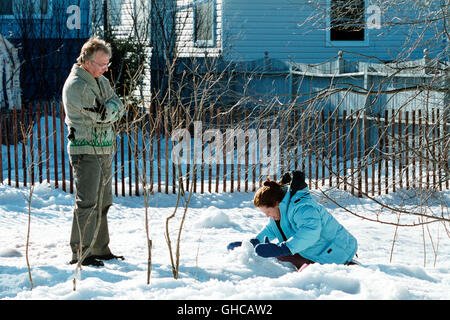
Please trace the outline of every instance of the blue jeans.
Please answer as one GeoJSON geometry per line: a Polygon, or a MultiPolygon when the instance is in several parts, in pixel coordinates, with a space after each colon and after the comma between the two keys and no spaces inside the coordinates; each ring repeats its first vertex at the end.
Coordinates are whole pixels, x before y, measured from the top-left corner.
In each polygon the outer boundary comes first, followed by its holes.
{"type": "Polygon", "coordinates": [[[315,263],[314,262],[301,256],[300,254],[296,253],[296,254],[288,256],[277,257],[278,260],[282,261],[291,262],[297,269],[298,270],[302,268],[302,266],[307,265],[315,263]]]}

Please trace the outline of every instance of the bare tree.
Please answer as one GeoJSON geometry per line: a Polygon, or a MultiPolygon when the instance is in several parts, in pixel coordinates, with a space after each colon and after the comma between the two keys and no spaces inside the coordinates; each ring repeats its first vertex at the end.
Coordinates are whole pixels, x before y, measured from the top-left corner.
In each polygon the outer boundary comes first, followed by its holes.
{"type": "MultiPolygon", "coordinates": [[[[30,290],[33,290],[34,284],[32,277],[30,260],[29,259],[30,240],[31,224],[31,207],[33,196],[34,188],[34,184],[30,183],[26,199],[27,205],[28,219],[27,224],[26,247],[26,262],[28,271],[28,275],[30,283],[30,290]]],[[[33,168],[35,165],[30,157],[34,152],[28,142],[30,140],[30,136],[32,136],[33,124],[34,123],[30,123],[27,127],[25,123],[21,123],[21,129],[23,140],[22,142],[26,151],[26,155],[25,158],[30,158],[29,164],[27,168],[28,174],[31,178],[34,172],[33,168]]]]}

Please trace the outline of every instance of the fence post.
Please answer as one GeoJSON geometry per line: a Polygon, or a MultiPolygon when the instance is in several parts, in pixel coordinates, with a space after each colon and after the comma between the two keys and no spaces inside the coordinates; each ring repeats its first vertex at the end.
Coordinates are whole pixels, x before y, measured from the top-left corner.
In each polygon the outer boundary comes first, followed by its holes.
{"type": "Polygon", "coordinates": [[[280,153],[279,151],[280,156],[279,161],[280,171],[281,175],[282,175],[284,171],[284,167],[285,157],[286,152],[283,152],[283,146],[286,146],[287,138],[287,134],[284,134],[284,117],[283,113],[280,112],[278,117],[280,121],[279,127],[280,137],[286,137],[281,141],[280,142],[280,153]]]}
{"type": "Polygon", "coordinates": [[[165,106],[164,111],[164,118],[163,116],[164,121],[164,125],[165,145],[165,193],[168,194],[169,186],[169,143],[168,139],[169,133],[169,109],[168,111],[169,106],[165,106]]]}
{"type": "MultiPolygon", "coordinates": [[[[116,138],[116,149],[114,153],[114,181],[114,193],[117,198],[118,195],[118,149],[117,145],[118,143],[116,138]]],[[[120,140],[120,135],[118,137],[120,140]]],[[[69,164],[70,166],[70,161],[69,164]]]]}
{"type": "Polygon", "coordinates": [[[245,192],[248,192],[248,185],[249,165],[249,138],[247,132],[248,134],[248,113],[247,109],[245,109],[244,116],[245,130],[244,135],[245,140],[244,147],[245,161],[244,178],[245,188],[245,192]]]}
{"type": "MultiPolygon", "coordinates": [[[[201,155],[200,174],[200,194],[203,194],[204,192],[204,187],[205,169],[204,157],[205,145],[205,140],[204,142],[202,137],[201,150],[201,155]]],[[[204,126],[206,118],[205,112],[206,114],[206,110],[202,109],[202,123],[204,126]]],[[[200,132],[201,136],[203,135],[202,132],[200,132]]]]}
{"type": "Polygon", "coordinates": [[[324,111],[322,108],[321,113],[321,129],[322,133],[321,146],[321,154],[320,156],[321,160],[322,186],[326,185],[325,184],[325,169],[326,165],[325,154],[325,128],[326,128],[324,111]]]}
{"type": "Polygon", "coordinates": [[[423,186],[422,183],[422,179],[423,161],[422,156],[423,148],[422,150],[423,144],[423,136],[422,117],[422,113],[420,109],[419,108],[418,115],[418,140],[420,153],[419,160],[419,185],[419,189],[421,190],[423,186]]]}
{"type": "Polygon", "coordinates": [[[406,185],[406,189],[409,190],[409,150],[410,146],[409,139],[409,112],[405,110],[405,133],[404,131],[405,137],[405,175],[406,185]]]}
{"type": "MultiPolygon", "coordinates": [[[[198,151],[196,148],[197,146],[194,142],[193,153],[193,163],[192,167],[193,171],[192,177],[193,191],[195,194],[197,191],[197,176],[198,166],[197,159],[198,151]]],[[[193,123],[194,129],[194,133],[195,131],[195,113],[194,115],[193,123]]],[[[195,136],[195,133],[194,134],[195,136]]]]}
{"type": "MultiPolygon", "coordinates": [[[[416,137],[415,133],[416,129],[415,118],[415,110],[412,110],[411,129],[412,145],[411,147],[413,151],[414,151],[416,147],[415,142],[416,144],[416,137]]],[[[412,186],[415,190],[416,186],[416,158],[414,154],[414,152],[412,158],[411,156],[412,164],[412,182],[413,184],[412,186]]]]}
{"type": "Polygon", "coordinates": [[[26,143],[27,137],[26,135],[27,131],[25,121],[25,117],[24,113],[25,105],[22,105],[21,112],[21,119],[20,124],[22,139],[22,160],[23,180],[23,186],[27,186],[27,174],[26,147],[27,141],[26,143]]]}
{"type": "Polygon", "coordinates": [[[127,138],[127,146],[128,154],[127,152],[128,166],[128,195],[131,196],[132,194],[132,185],[133,181],[132,176],[132,155],[131,148],[132,150],[131,142],[132,144],[132,139],[130,135],[131,134],[131,130],[126,134],[127,138]]]}
{"type": "Polygon", "coordinates": [[[59,103],[60,117],[60,142],[61,162],[62,182],[62,189],[65,193],[66,191],[66,183],[65,156],[65,148],[66,150],[65,143],[65,136],[64,132],[65,124],[64,125],[65,116],[63,104],[62,102],[59,103]]]}
{"type": "Polygon", "coordinates": [[[140,121],[138,122],[136,121],[133,126],[134,136],[134,159],[135,167],[134,165],[135,183],[135,195],[138,196],[140,195],[139,178],[140,178],[139,165],[139,136],[139,132],[138,132],[140,121]]]}
{"type": "MultiPolygon", "coordinates": [[[[216,161],[216,181],[215,192],[218,193],[219,191],[219,186],[220,168],[220,162],[218,161],[216,161]]],[[[220,130],[220,107],[219,109],[218,107],[216,117],[217,115],[217,129],[220,130]]],[[[216,159],[218,159],[217,152],[218,154],[218,148],[216,148],[216,159]]]]}
{"type": "Polygon", "coordinates": [[[378,180],[378,195],[381,195],[381,191],[382,167],[382,158],[384,142],[385,137],[383,133],[384,131],[381,129],[385,126],[382,127],[381,122],[381,115],[382,114],[378,113],[378,138],[379,143],[378,154],[378,176],[377,174],[378,180]]]}
{"type": "Polygon", "coordinates": [[[355,196],[355,191],[354,164],[354,135],[355,127],[353,110],[350,110],[350,160],[351,180],[351,194],[355,196]]]}
{"type": "Polygon", "coordinates": [[[302,132],[303,124],[303,122],[299,123],[298,113],[298,109],[295,109],[294,112],[293,128],[295,133],[294,136],[294,144],[295,148],[294,153],[294,170],[298,170],[299,154],[299,146],[301,146],[302,153],[301,151],[302,156],[301,157],[303,166],[301,166],[301,171],[305,172],[304,167],[303,158],[303,154],[304,150],[302,140],[299,139],[299,135],[298,131],[302,132]]]}
{"type": "MultiPolygon", "coordinates": [[[[450,171],[449,164],[449,159],[448,161],[450,154],[449,156],[450,142],[448,141],[444,141],[444,156],[446,171],[448,175],[450,171]]],[[[447,122],[448,113],[447,115],[444,111],[443,114],[443,136],[446,137],[449,132],[447,122]]],[[[446,182],[446,188],[448,191],[449,187],[449,183],[450,177],[447,176],[446,182]]]]}
{"type": "MultiPolygon", "coordinates": [[[[439,189],[439,191],[442,191],[442,178],[441,180],[442,174],[442,167],[441,165],[440,156],[443,154],[439,151],[442,150],[440,146],[437,147],[439,154],[435,155],[438,160],[438,165],[437,163],[438,169],[439,189]]],[[[441,139],[440,130],[440,122],[441,124],[440,115],[440,110],[438,109],[436,109],[436,121],[437,135],[435,140],[438,141],[442,140],[441,139]]]]}
{"type": "MultiPolygon", "coordinates": [[[[30,132],[30,175],[31,185],[35,184],[34,174],[35,174],[34,153],[34,140],[33,119],[32,106],[30,103],[29,114],[28,112],[28,117],[30,132]]],[[[0,144],[1,146],[1,142],[0,140],[0,144]]],[[[1,159],[0,157],[0,161],[1,163],[1,159]]]]}
{"type": "Polygon", "coordinates": [[[14,155],[15,175],[15,186],[19,188],[19,183],[18,164],[18,146],[17,117],[17,110],[15,106],[13,109],[13,131],[14,155]]]}
{"type": "Polygon", "coordinates": [[[57,154],[57,140],[56,119],[56,108],[54,100],[51,104],[52,110],[52,123],[53,129],[52,133],[53,137],[53,150],[54,166],[54,170],[55,188],[59,188],[59,178],[57,154]]]}
{"type": "Polygon", "coordinates": [[[124,135],[123,131],[120,135],[120,141],[121,147],[120,145],[121,161],[121,173],[122,181],[121,186],[122,196],[125,196],[125,171],[124,160],[125,156],[124,145],[124,135]]]}
{"type": "MultiPolygon", "coordinates": [[[[376,191],[375,190],[376,180],[375,175],[376,165],[376,145],[373,145],[369,153],[370,155],[371,153],[370,159],[371,157],[371,178],[372,182],[371,184],[372,196],[375,196],[376,191]]],[[[366,150],[369,150],[369,147],[370,141],[368,137],[366,141],[367,141],[366,150]]],[[[367,130],[367,126],[371,130],[372,129],[372,125],[370,125],[369,127],[366,122],[366,132],[367,130]]],[[[381,143],[379,142],[381,141],[377,140],[377,144],[381,143]]],[[[367,117],[367,114],[365,112],[365,116],[367,117]]],[[[369,132],[368,136],[370,136],[370,131],[369,132]]],[[[367,118],[365,120],[367,121],[367,118]]],[[[368,157],[369,159],[369,154],[368,157]]]]}
{"type": "Polygon", "coordinates": [[[42,162],[43,164],[42,153],[42,138],[41,117],[41,104],[37,104],[36,113],[37,129],[38,149],[38,171],[39,183],[42,183],[43,179],[43,167],[42,162]]]}
{"type": "MultiPolygon", "coordinates": [[[[223,153],[223,192],[226,192],[226,180],[227,172],[227,165],[226,154],[227,156],[226,149],[226,135],[224,132],[223,145],[222,151],[223,153]]],[[[226,122],[227,120],[227,114],[225,113],[224,112],[223,117],[224,128],[227,128],[228,126],[226,122]]]]}
{"type": "Polygon", "coordinates": [[[157,165],[158,185],[158,192],[161,192],[161,113],[160,106],[158,103],[156,107],[157,121],[157,129],[156,133],[157,145],[157,165]]]}
{"type": "Polygon", "coordinates": [[[320,121],[320,117],[318,113],[319,112],[316,112],[315,131],[315,188],[318,189],[319,173],[319,155],[320,151],[318,145],[319,147],[319,143],[320,121]]]}
{"type": "MultiPolygon", "coordinates": [[[[175,194],[176,194],[177,172],[177,167],[172,158],[172,193],[175,194]]],[[[173,117],[176,119],[177,123],[175,124],[172,123],[172,131],[173,133],[173,129],[179,127],[182,123],[183,122],[181,118],[181,112],[177,111],[173,117]]],[[[170,145],[170,146],[172,150],[174,145],[173,142],[168,144],[170,145]]],[[[180,170],[179,175],[180,173],[180,178],[182,178],[182,174],[181,169],[180,170]]],[[[181,168],[181,164],[180,167],[181,168]]]]}
{"type": "MultiPolygon", "coordinates": [[[[433,128],[434,126],[433,135],[433,155],[432,159],[439,159],[439,156],[436,152],[436,148],[439,152],[439,146],[436,146],[437,142],[438,140],[439,142],[439,130],[439,109],[433,109],[433,128]]],[[[437,185],[439,185],[439,191],[442,191],[442,185],[440,177],[441,175],[441,165],[439,164],[439,160],[438,161],[434,160],[433,163],[433,183],[435,191],[437,189],[437,185]],[[440,176],[435,176],[438,174],[440,176]]]]}
{"type": "Polygon", "coordinates": [[[400,109],[398,112],[398,125],[397,138],[398,158],[398,163],[399,181],[399,185],[402,190],[403,187],[403,181],[402,177],[403,173],[403,161],[401,135],[402,137],[402,112],[400,109]]]}
{"type": "Polygon", "coordinates": [[[46,168],[47,182],[50,183],[50,176],[49,159],[50,155],[49,154],[49,136],[48,117],[48,103],[44,101],[44,119],[45,139],[45,153],[46,157],[45,158],[46,168]]]}
{"type": "Polygon", "coordinates": [[[154,178],[154,135],[156,122],[155,115],[155,106],[153,102],[150,107],[149,120],[149,130],[150,128],[149,141],[150,144],[149,148],[150,176],[150,192],[153,192],[154,178]]]}
{"type": "MultiPolygon", "coordinates": [[[[388,118],[389,120],[389,114],[388,110],[385,110],[384,134],[384,146],[385,154],[387,155],[389,152],[389,136],[388,132],[389,128],[389,123],[388,118]]],[[[384,157],[385,171],[385,194],[389,194],[389,185],[388,180],[389,176],[388,172],[389,168],[389,158],[386,156],[384,157]]]]}
{"type": "Polygon", "coordinates": [[[368,174],[369,156],[367,130],[367,113],[365,109],[363,112],[362,127],[363,125],[363,134],[364,152],[364,156],[363,161],[365,161],[364,170],[364,180],[365,192],[367,196],[369,194],[368,183],[368,174]]]}
{"type": "MultiPolygon", "coordinates": [[[[263,165],[261,160],[259,163],[259,187],[261,187],[263,182],[262,171],[263,165]]],[[[259,117],[258,126],[258,136],[259,138],[262,133],[262,117],[259,117]]],[[[259,147],[259,150],[261,150],[261,144],[259,147]]],[[[261,159],[262,155],[260,152],[260,157],[261,159]]],[[[261,141],[261,140],[262,139],[258,140],[261,141]]]]}
{"type": "Polygon", "coordinates": [[[146,154],[147,150],[147,123],[148,113],[146,113],[143,118],[143,119],[141,123],[142,137],[142,151],[143,171],[142,175],[143,181],[142,179],[143,185],[143,191],[144,195],[146,195],[147,185],[147,158],[146,154]]]}
{"type": "Polygon", "coordinates": [[[313,136],[313,132],[312,128],[313,122],[313,112],[310,112],[308,124],[308,133],[309,131],[308,138],[309,136],[308,142],[309,146],[308,151],[308,161],[309,181],[309,185],[311,189],[312,187],[312,154],[313,140],[312,142],[313,136]]]}
{"type": "MultiPolygon", "coordinates": [[[[211,143],[209,143],[209,153],[208,158],[209,156],[208,167],[208,192],[211,193],[212,191],[212,150],[211,143]]],[[[210,118],[209,124],[209,128],[213,129],[212,128],[213,120],[214,119],[212,106],[207,112],[209,112],[209,120],[210,118]]]]}
{"type": "MultiPolygon", "coordinates": [[[[304,117],[300,117],[301,121],[301,125],[300,129],[301,139],[300,138],[301,144],[301,170],[306,173],[306,165],[305,160],[306,158],[305,153],[307,149],[306,144],[307,139],[306,136],[306,127],[307,121],[306,117],[302,116],[304,117]]],[[[298,115],[297,113],[295,123],[298,123],[298,115]]],[[[298,148],[296,148],[297,152],[298,148]]]]}
{"type": "Polygon", "coordinates": [[[342,133],[342,146],[343,164],[343,168],[344,182],[343,180],[344,185],[344,189],[346,192],[347,188],[347,143],[346,129],[347,113],[345,109],[343,110],[342,133]]]}
{"type": "MultiPolygon", "coordinates": [[[[240,153],[239,147],[236,153],[237,167],[237,191],[240,192],[241,190],[241,169],[242,171],[241,165],[241,161],[239,158],[239,151],[240,153]]],[[[240,126],[241,124],[241,115],[242,111],[241,109],[237,109],[237,125],[240,126]]],[[[240,128],[238,127],[237,129],[239,130],[240,128]]],[[[244,151],[245,153],[245,150],[244,151]]]]}
{"type": "Polygon", "coordinates": [[[392,191],[395,192],[396,192],[396,181],[395,177],[396,167],[395,145],[395,126],[396,128],[395,121],[395,115],[394,110],[393,108],[391,112],[392,114],[392,121],[391,130],[392,140],[391,144],[392,164],[392,191]]]}
{"type": "MultiPolygon", "coordinates": [[[[3,143],[2,139],[3,133],[3,115],[0,107],[0,147],[2,147],[3,143]]],[[[3,161],[2,150],[0,150],[0,183],[3,184],[3,161]]]]}
{"type": "Polygon", "coordinates": [[[339,113],[337,109],[336,111],[334,125],[335,144],[335,148],[336,168],[336,184],[339,189],[340,179],[340,142],[343,138],[339,136],[339,126],[338,122],[339,118],[339,113]]]}
{"type": "Polygon", "coordinates": [[[357,168],[358,188],[358,197],[362,197],[362,169],[361,167],[362,163],[362,159],[361,154],[362,156],[361,143],[361,132],[362,134],[361,125],[361,112],[362,111],[358,110],[356,116],[356,121],[357,127],[356,131],[357,137],[357,168]]]}
{"type": "MultiPolygon", "coordinates": [[[[234,191],[234,146],[231,154],[230,155],[230,192],[233,193],[234,191]]],[[[234,129],[233,126],[233,109],[231,109],[229,115],[230,119],[230,123],[229,128],[234,129]]],[[[234,145],[234,141],[229,141],[230,145],[234,145]]],[[[232,138],[233,139],[234,139],[233,135],[232,138]]]]}
{"type": "MultiPolygon", "coordinates": [[[[253,181],[252,179],[253,184],[252,191],[255,192],[256,190],[256,172],[257,154],[257,148],[254,148],[252,154],[252,171],[253,181]]],[[[259,131],[258,133],[257,132],[259,138],[259,131]]]]}
{"type": "MultiPolygon", "coordinates": [[[[329,182],[330,188],[332,185],[333,168],[332,165],[332,156],[333,152],[332,151],[332,137],[333,133],[332,128],[332,115],[331,110],[329,110],[328,117],[328,129],[329,127],[328,134],[329,139],[328,144],[328,156],[329,164],[328,168],[329,174],[329,182]]],[[[335,146],[337,142],[337,136],[335,140],[335,146]]]]}
{"type": "MultiPolygon", "coordinates": [[[[189,149],[189,153],[187,153],[186,158],[186,191],[189,191],[190,175],[191,170],[190,166],[191,158],[191,153],[192,155],[191,149],[189,149]]],[[[189,111],[186,107],[185,112],[185,124],[186,130],[190,131],[190,129],[189,111]]]]}
{"type": "Polygon", "coordinates": [[[6,135],[5,133],[7,152],[7,159],[8,177],[8,185],[11,186],[11,154],[10,147],[9,120],[9,114],[7,114],[5,118],[5,129],[6,135]]]}
{"type": "MultiPolygon", "coordinates": [[[[430,155],[429,152],[429,148],[426,148],[426,156],[425,160],[426,174],[426,188],[429,189],[430,187],[429,165],[429,159],[430,155]]],[[[425,137],[429,137],[429,112],[427,109],[425,120],[425,124],[424,135],[425,137]]],[[[425,139],[426,142],[429,139],[425,139]]]]}

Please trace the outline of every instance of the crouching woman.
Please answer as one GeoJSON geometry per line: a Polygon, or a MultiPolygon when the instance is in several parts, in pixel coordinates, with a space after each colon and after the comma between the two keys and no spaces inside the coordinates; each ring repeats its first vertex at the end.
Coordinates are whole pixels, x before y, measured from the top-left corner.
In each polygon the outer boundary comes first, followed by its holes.
{"type": "MultiPolygon", "coordinates": [[[[304,173],[299,171],[294,171],[292,175],[292,181],[289,188],[283,187],[280,183],[268,180],[263,185],[256,193],[253,200],[255,206],[259,209],[269,218],[269,222],[257,236],[249,241],[254,245],[256,254],[264,258],[275,257],[282,261],[288,261],[294,264],[300,272],[306,265],[316,262],[322,264],[354,264],[352,260],[357,250],[357,240],[321,205],[313,199],[306,185],[304,173]],[[278,243],[271,243],[272,240],[278,240],[278,243]]],[[[228,245],[229,250],[241,245],[241,242],[233,242],[228,245]]]]}

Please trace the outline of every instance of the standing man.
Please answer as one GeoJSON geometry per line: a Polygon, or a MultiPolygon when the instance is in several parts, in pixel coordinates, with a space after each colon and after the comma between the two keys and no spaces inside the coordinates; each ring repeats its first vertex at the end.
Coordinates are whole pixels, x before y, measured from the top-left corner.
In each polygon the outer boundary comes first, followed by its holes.
{"type": "Polygon", "coordinates": [[[112,204],[112,155],[114,151],[116,137],[115,124],[124,113],[124,105],[114,91],[107,78],[102,75],[108,70],[112,54],[110,45],[97,37],[92,37],[83,46],[77,61],[73,66],[63,88],[62,95],[66,117],[65,122],[68,128],[68,152],[74,173],[76,188],[75,204],[70,243],[72,254],[71,264],[81,261],[82,265],[104,266],[101,260],[122,259],[123,257],[113,255],[109,248],[109,234],[107,220],[108,209],[112,204]]]}

